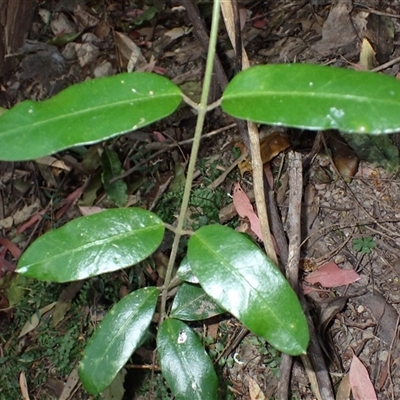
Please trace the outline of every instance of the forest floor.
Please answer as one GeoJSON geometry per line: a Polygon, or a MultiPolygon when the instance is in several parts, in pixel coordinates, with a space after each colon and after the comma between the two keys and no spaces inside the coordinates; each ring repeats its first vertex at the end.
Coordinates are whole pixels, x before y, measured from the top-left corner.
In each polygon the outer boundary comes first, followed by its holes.
{"type": "MultiPolygon", "coordinates": [[[[189,106],[182,106],[176,113],[162,121],[112,140],[28,162],[0,163],[0,366],[0,397],[6,399],[90,399],[78,382],[76,369],[86,343],[107,310],[134,288],[150,285],[162,285],[163,259],[169,255],[170,245],[160,250],[161,256],[125,270],[68,284],[46,283],[25,279],[14,273],[19,256],[37,237],[81,215],[92,207],[116,207],[107,197],[103,186],[100,153],[105,146],[113,146],[124,170],[132,172],[124,177],[128,190],[127,206],[138,206],[155,211],[166,223],[174,224],[182,196],[182,187],[197,116],[189,106]],[[68,304],[55,318],[54,309],[61,303],[68,304]]],[[[302,215],[302,239],[300,277],[337,398],[350,400],[349,368],[355,354],[361,361],[379,399],[396,399],[400,390],[399,346],[400,280],[400,182],[398,174],[398,150],[394,143],[373,145],[379,155],[365,157],[360,150],[351,150],[337,131],[321,134],[302,130],[260,127],[263,135],[284,140],[285,145],[273,154],[262,154],[268,160],[276,201],[284,226],[288,208],[288,152],[290,147],[305,159],[311,154],[316,138],[323,143],[305,167],[302,215]],[[341,271],[352,271],[353,281],[341,271]],[[383,154],[384,145],[393,151],[383,154]]],[[[8,108],[25,99],[41,101],[53,96],[68,86],[90,79],[133,70],[152,72],[168,77],[196,102],[200,99],[206,51],[199,42],[183,4],[178,1],[155,0],[147,2],[85,0],[67,1],[43,1],[37,8],[26,45],[19,52],[20,64],[0,81],[0,106],[8,108]]],[[[397,77],[400,72],[400,1],[370,0],[332,2],[323,0],[283,2],[250,0],[239,4],[244,44],[252,65],[278,63],[310,63],[352,69],[367,69],[397,77]]],[[[193,228],[212,223],[223,223],[246,231],[246,220],[239,217],[232,205],[233,187],[238,181],[253,202],[251,169],[233,167],[223,180],[217,179],[235,163],[241,139],[231,118],[217,109],[208,115],[201,147],[191,204],[193,228]]],[[[238,321],[226,316],[203,322],[200,331],[219,368],[222,398],[247,399],[272,399],[277,397],[281,355],[263,340],[251,334],[241,339],[242,327],[238,321]]],[[[125,380],[115,398],[108,394],[102,398],[139,399],[168,399],[172,397],[159,372],[151,369],[154,349],[142,346],[127,363],[125,380]]],[[[318,399],[300,358],[295,358],[289,385],[292,399],[318,399]]],[[[229,79],[235,73],[235,55],[224,27],[221,22],[218,52],[229,79]]],[[[209,2],[201,2],[198,8],[208,27],[211,8],[209,2]]],[[[211,100],[217,100],[222,91],[215,85],[211,100]]]]}

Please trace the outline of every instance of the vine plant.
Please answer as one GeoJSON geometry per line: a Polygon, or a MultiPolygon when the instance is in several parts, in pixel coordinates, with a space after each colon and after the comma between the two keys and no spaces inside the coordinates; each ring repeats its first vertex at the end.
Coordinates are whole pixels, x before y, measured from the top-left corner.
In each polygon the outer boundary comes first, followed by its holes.
{"type": "MultiPolygon", "coordinates": [[[[230,82],[218,103],[208,107],[206,103],[210,84],[219,14],[219,2],[215,0],[210,44],[201,103],[197,105],[186,99],[199,113],[182,204],[164,287],[146,287],[128,294],[110,310],[87,345],[79,369],[80,378],[87,392],[97,394],[107,388],[144,338],[152,320],[161,292],[161,312],[157,338],[157,350],[162,373],[176,399],[215,399],[217,395],[217,377],[212,364],[195,332],[184,321],[200,320],[228,311],[253,332],[281,351],[291,355],[306,353],[309,337],[307,323],[297,297],[284,277],[262,250],[240,233],[221,225],[204,226],[190,235],[187,252],[175,278],[172,274],[176,261],[176,253],[183,230],[204,117],[209,109],[220,104],[225,112],[236,117],[260,123],[312,129],[339,129],[350,133],[373,134],[390,133],[400,129],[400,83],[392,78],[367,72],[358,72],[334,68],[300,64],[255,66],[240,73],[230,82]],[[167,293],[178,281],[180,285],[168,316],[166,312],[167,293]]],[[[165,77],[146,73],[129,73],[89,81],[72,86],[52,98],[39,103],[24,100],[0,117],[0,159],[7,161],[30,160],[79,145],[92,144],[142,127],[173,113],[184,98],[180,89],[165,77]]],[[[40,280],[62,282],[78,280],[128,267],[141,261],[156,251],[163,239],[165,225],[157,216],[147,210],[136,208],[116,208],[76,219],[57,229],[46,233],[31,244],[19,260],[17,272],[40,280]]]]}

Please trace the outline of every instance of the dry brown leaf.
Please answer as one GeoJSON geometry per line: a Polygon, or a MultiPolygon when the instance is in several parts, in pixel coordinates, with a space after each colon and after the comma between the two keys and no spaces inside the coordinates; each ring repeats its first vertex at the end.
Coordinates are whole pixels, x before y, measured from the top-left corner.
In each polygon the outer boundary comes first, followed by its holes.
{"type": "Polygon", "coordinates": [[[41,207],[39,198],[37,199],[30,205],[24,206],[23,208],[15,212],[13,215],[3,219],[0,219],[0,228],[10,228],[14,225],[15,227],[26,221],[33,215],[36,214],[41,207]]]}
{"type": "Polygon", "coordinates": [[[24,400],[30,400],[27,384],[25,373],[23,370],[20,374],[19,378],[19,382],[22,396],[24,400]]]}
{"type": "Polygon", "coordinates": [[[56,327],[60,321],[64,320],[64,317],[70,308],[73,300],[78,292],[82,287],[85,281],[74,281],[69,284],[66,288],[64,288],[59,297],[53,311],[51,323],[51,327],[56,327]]]}
{"type": "Polygon", "coordinates": [[[264,164],[270,161],[279,154],[290,147],[290,143],[288,137],[279,131],[270,134],[261,140],[260,144],[262,161],[264,164]]]}
{"type": "Polygon", "coordinates": [[[349,374],[346,374],[341,380],[337,390],[336,396],[336,400],[350,400],[351,386],[350,388],[349,374]]]}
{"type": "MultiPolygon", "coordinates": [[[[290,147],[290,143],[288,137],[280,131],[276,131],[261,139],[260,144],[261,157],[263,164],[264,164],[270,161],[275,157],[290,147]]],[[[246,172],[252,172],[252,168],[249,156],[244,161],[239,164],[239,169],[242,177],[246,172]]],[[[235,144],[240,150],[242,155],[247,151],[242,143],[235,144]]]]}
{"type": "Polygon", "coordinates": [[[365,37],[362,42],[359,63],[364,69],[369,70],[373,69],[374,68],[376,63],[375,56],[376,54],[370,43],[365,37]]]}
{"type": "Polygon", "coordinates": [[[312,49],[325,56],[329,55],[333,52],[349,57],[349,53],[356,51],[358,46],[358,37],[350,16],[353,6],[351,0],[340,0],[331,7],[328,17],[323,26],[322,33],[322,39],[311,47],[312,49]]]}
{"type": "Polygon", "coordinates": [[[77,367],[72,370],[72,371],[68,377],[67,381],[59,399],[60,400],[65,400],[69,399],[79,381],[78,371],[77,367]]]}
{"type": "Polygon", "coordinates": [[[176,27],[169,30],[164,33],[164,35],[168,36],[172,39],[174,40],[179,38],[190,33],[191,32],[193,28],[189,28],[184,26],[180,27],[176,27]]]}
{"type": "Polygon", "coordinates": [[[250,377],[249,378],[249,393],[251,400],[265,400],[265,397],[260,387],[255,380],[250,377]]]}
{"type": "Polygon", "coordinates": [[[51,20],[50,25],[52,32],[55,36],[59,36],[63,34],[71,33],[75,33],[76,31],[76,27],[64,13],[57,13],[57,14],[53,16],[51,20]]]}
{"type": "Polygon", "coordinates": [[[115,42],[117,47],[125,62],[123,66],[124,68],[126,67],[128,72],[132,72],[137,66],[143,65],[147,63],[144,57],[141,52],[141,49],[126,35],[119,32],[115,31],[115,42]]]}
{"type": "Polygon", "coordinates": [[[52,156],[46,156],[34,160],[38,164],[48,166],[59,169],[67,171],[69,171],[72,169],[67,165],[66,165],[64,161],[58,159],[52,156]]]}
{"type": "Polygon", "coordinates": [[[79,64],[82,68],[92,63],[93,62],[97,59],[100,52],[98,47],[91,43],[75,43],[74,48],[75,48],[76,56],[77,54],[79,64]]]}
{"type": "Polygon", "coordinates": [[[91,10],[89,8],[83,7],[79,4],[75,7],[75,8],[73,12],[76,19],[80,24],[81,25],[81,29],[92,28],[96,26],[100,21],[100,20],[87,10],[91,10]]]}
{"type": "Polygon", "coordinates": [[[358,170],[359,163],[359,159],[355,151],[340,137],[336,133],[331,133],[328,138],[328,145],[332,153],[332,159],[338,171],[342,176],[346,182],[350,183],[352,178],[355,176],[358,170]]]}
{"type": "Polygon", "coordinates": [[[39,325],[40,319],[44,314],[53,309],[57,302],[53,302],[44,307],[37,312],[34,313],[31,317],[25,324],[22,329],[18,337],[19,338],[23,337],[25,335],[33,330],[39,325]]]}

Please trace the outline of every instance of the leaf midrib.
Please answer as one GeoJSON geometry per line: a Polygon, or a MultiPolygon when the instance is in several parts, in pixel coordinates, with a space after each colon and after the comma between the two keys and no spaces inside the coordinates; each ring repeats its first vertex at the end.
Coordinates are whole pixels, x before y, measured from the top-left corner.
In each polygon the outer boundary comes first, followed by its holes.
{"type": "MultiPolygon", "coordinates": [[[[178,96],[179,98],[179,94],[175,94],[167,93],[168,94],[156,95],[149,97],[145,97],[138,99],[133,99],[115,102],[99,106],[96,106],[56,116],[57,117],[46,118],[33,123],[29,122],[23,125],[20,125],[16,128],[5,131],[3,135],[0,135],[4,138],[9,136],[16,135],[17,132],[22,130],[25,131],[27,126],[37,128],[43,125],[50,124],[58,122],[72,118],[78,118],[95,111],[100,111],[104,109],[121,106],[130,103],[135,103],[151,100],[156,98],[159,99],[170,97],[172,98],[178,96]]],[[[45,103],[34,103],[36,108],[36,106],[43,107],[45,103]]],[[[32,112],[36,112],[35,107],[32,112]]],[[[52,108],[52,105],[48,106],[52,108]]],[[[0,121],[1,124],[1,118],[0,121]]]]}

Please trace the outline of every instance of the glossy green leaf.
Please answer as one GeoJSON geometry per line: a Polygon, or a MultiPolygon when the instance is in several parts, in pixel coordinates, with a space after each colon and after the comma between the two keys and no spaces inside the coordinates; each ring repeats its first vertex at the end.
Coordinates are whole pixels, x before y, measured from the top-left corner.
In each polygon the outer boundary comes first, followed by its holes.
{"type": "Polygon", "coordinates": [[[178,320],[170,318],[164,321],[159,330],[157,338],[157,347],[162,373],[168,384],[173,394],[177,400],[212,400],[217,398],[217,390],[218,384],[217,377],[210,359],[204,349],[197,335],[185,324],[178,320]]]}
{"type": "Polygon", "coordinates": [[[100,274],[128,267],[141,261],[153,253],[158,247],[163,239],[164,231],[164,224],[157,216],[150,212],[139,208],[129,208],[125,209],[109,209],[93,215],[78,218],[56,230],[48,232],[36,240],[23,254],[18,263],[17,272],[41,280],[63,282],[83,279],[100,274]]]}
{"type": "Polygon", "coordinates": [[[213,299],[208,296],[201,287],[187,283],[183,283],[179,288],[174,299],[170,315],[172,318],[176,318],[188,321],[194,321],[203,320],[223,313],[226,311],[216,304],[213,299]]]}
{"type": "Polygon", "coordinates": [[[194,276],[189,264],[187,256],[185,256],[182,261],[176,273],[177,277],[183,281],[196,284],[199,283],[198,279],[194,276]]]}
{"type": "Polygon", "coordinates": [[[0,117],[0,160],[10,161],[34,159],[74,146],[93,143],[142,127],[171,114],[179,106],[182,97],[180,89],[166,78],[154,74],[142,73],[131,73],[91,80],[69,87],[52,98],[41,102],[25,101],[18,104],[6,113],[0,117]]]}
{"type": "Polygon", "coordinates": [[[309,129],[337,129],[349,132],[370,133],[388,133],[400,130],[400,82],[393,78],[379,74],[306,64],[274,64],[254,67],[241,72],[229,83],[223,95],[222,108],[228,113],[238,118],[246,119],[265,124],[280,125],[309,129]]]}
{"type": "Polygon", "coordinates": [[[297,355],[306,353],[309,337],[308,325],[297,297],[280,271],[257,245],[243,235],[230,228],[219,225],[209,225],[201,228],[192,235],[188,244],[188,255],[190,266],[206,293],[225,309],[238,319],[251,331],[257,335],[263,337],[279,350],[291,355],[297,355]]]}
{"type": "Polygon", "coordinates": [[[107,195],[114,203],[120,207],[123,207],[126,203],[128,198],[127,193],[127,186],[125,182],[121,179],[118,180],[110,184],[110,180],[120,175],[123,171],[119,158],[117,153],[111,149],[105,148],[102,154],[101,159],[103,170],[102,178],[105,191],[106,191],[107,195]]]}
{"type": "Polygon", "coordinates": [[[106,315],[91,338],[85,349],[83,358],[79,366],[79,375],[85,389],[92,394],[97,394],[107,388],[114,379],[119,371],[125,364],[131,355],[141,343],[145,336],[153,316],[157,302],[158,294],[158,290],[154,287],[147,287],[131,293],[126,296],[115,305],[106,315]]]}
{"type": "Polygon", "coordinates": [[[124,399],[125,391],[124,384],[127,371],[125,368],[122,368],[117,374],[113,381],[111,383],[105,390],[101,392],[101,397],[99,397],[103,400],[122,400],[124,399]]]}

